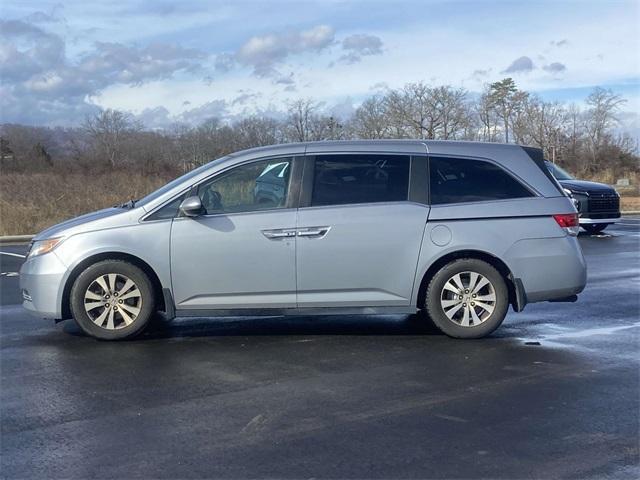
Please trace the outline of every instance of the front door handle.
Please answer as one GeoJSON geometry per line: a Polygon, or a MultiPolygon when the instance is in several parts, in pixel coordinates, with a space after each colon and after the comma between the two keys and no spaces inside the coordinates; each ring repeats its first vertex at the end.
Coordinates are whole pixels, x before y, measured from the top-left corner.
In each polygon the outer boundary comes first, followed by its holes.
{"type": "Polygon", "coordinates": [[[265,237],[269,239],[275,240],[280,239],[293,237],[296,235],[296,231],[292,229],[283,230],[282,228],[278,230],[263,230],[262,232],[265,237]]]}
{"type": "Polygon", "coordinates": [[[324,237],[329,231],[331,227],[325,226],[327,227],[311,227],[298,230],[297,235],[301,237],[324,237]]]}

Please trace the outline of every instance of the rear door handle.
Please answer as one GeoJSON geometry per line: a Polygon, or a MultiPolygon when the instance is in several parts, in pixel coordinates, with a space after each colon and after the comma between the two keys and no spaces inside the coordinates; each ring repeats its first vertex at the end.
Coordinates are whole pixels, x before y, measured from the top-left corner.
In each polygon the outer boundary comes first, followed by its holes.
{"type": "Polygon", "coordinates": [[[262,233],[267,239],[275,240],[294,237],[296,235],[296,231],[293,229],[278,229],[276,230],[263,230],[262,233]]]}
{"type": "Polygon", "coordinates": [[[325,226],[327,227],[311,227],[297,230],[297,235],[301,237],[324,237],[329,231],[331,227],[325,226]]]}

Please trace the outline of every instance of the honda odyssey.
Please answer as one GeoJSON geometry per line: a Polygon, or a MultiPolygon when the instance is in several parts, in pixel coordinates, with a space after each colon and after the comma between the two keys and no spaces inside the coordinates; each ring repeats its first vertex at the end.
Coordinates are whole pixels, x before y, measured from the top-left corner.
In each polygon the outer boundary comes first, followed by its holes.
{"type": "Polygon", "coordinates": [[[387,141],[315,142],[271,146],[235,153],[199,167],[141,199],[72,219],[43,231],[35,237],[19,276],[25,308],[40,317],[58,320],[72,317],[89,336],[112,340],[130,337],[141,332],[157,310],[169,317],[341,314],[413,314],[430,318],[447,336],[476,339],[488,335],[501,324],[510,305],[517,313],[528,303],[546,301],[575,301],[586,283],[586,265],[577,239],[578,215],[573,203],[548,170],[540,150],[516,145],[464,142],[391,140],[387,141]]]}

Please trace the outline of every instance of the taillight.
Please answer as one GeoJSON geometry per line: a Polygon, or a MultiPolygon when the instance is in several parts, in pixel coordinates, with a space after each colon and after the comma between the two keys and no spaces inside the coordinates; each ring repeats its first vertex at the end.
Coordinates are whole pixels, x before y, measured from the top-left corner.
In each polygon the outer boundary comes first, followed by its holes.
{"type": "Polygon", "coordinates": [[[560,227],[564,229],[568,234],[573,236],[577,236],[579,229],[579,218],[577,213],[570,213],[566,214],[559,214],[553,215],[553,217],[560,227]]]}

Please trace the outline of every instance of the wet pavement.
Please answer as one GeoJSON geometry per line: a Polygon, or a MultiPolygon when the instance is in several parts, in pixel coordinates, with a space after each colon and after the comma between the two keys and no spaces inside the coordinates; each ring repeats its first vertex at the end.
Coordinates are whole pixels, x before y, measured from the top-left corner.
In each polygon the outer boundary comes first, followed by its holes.
{"type": "Polygon", "coordinates": [[[501,328],[488,339],[458,342],[400,316],[243,319],[178,319],[169,324],[159,322],[152,331],[133,341],[117,343],[100,342],[84,336],[71,320],[57,325],[30,317],[19,306],[18,278],[10,274],[18,270],[23,255],[25,246],[0,246],[0,337],[1,477],[6,478],[68,477],[133,478],[271,477],[360,478],[638,478],[640,474],[640,219],[628,219],[599,236],[579,236],[589,267],[589,284],[576,304],[548,303],[529,305],[521,314],[510,313],[501,328]]]}

